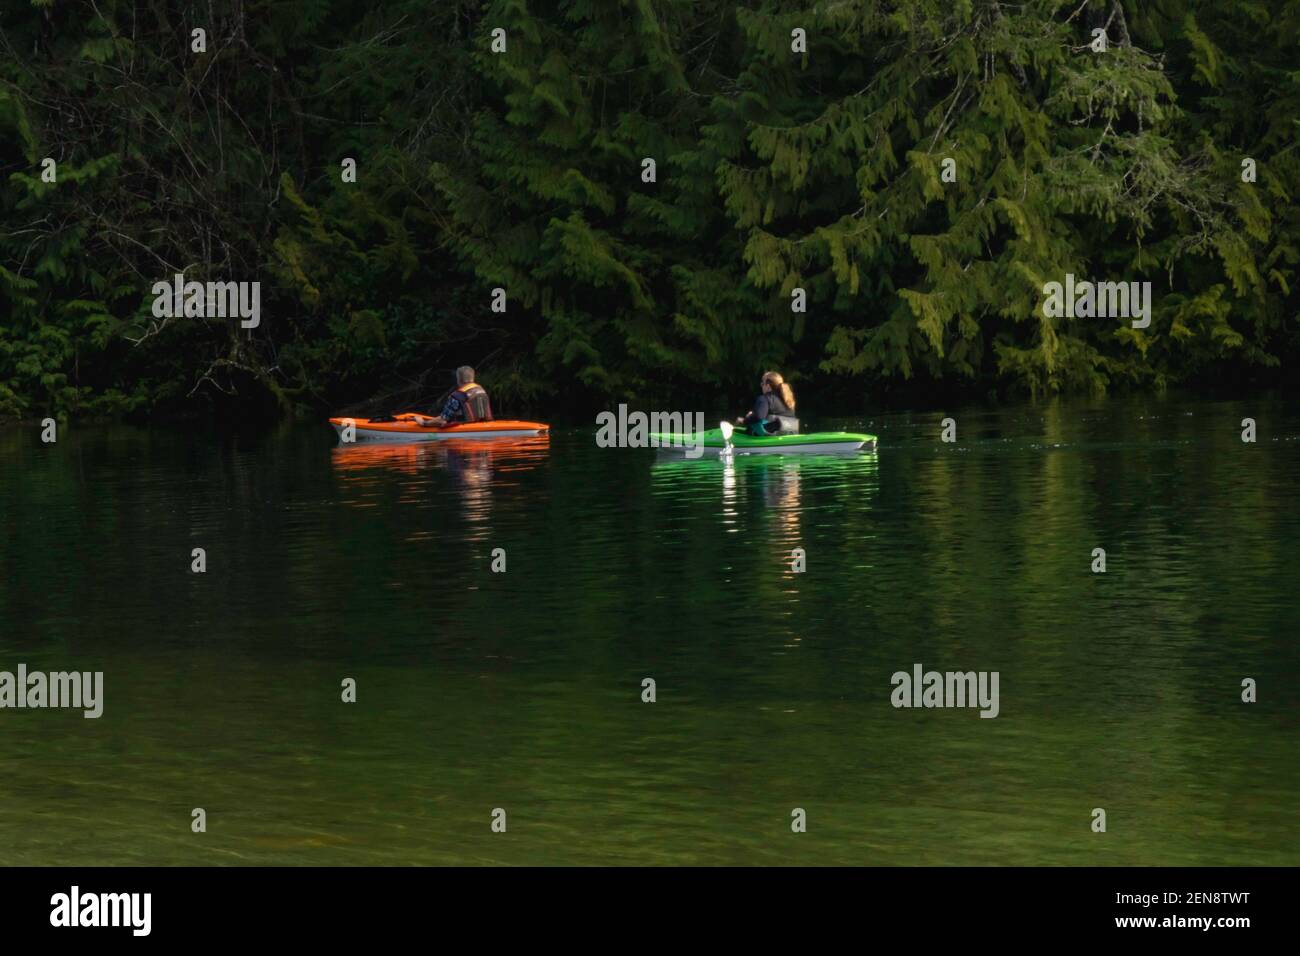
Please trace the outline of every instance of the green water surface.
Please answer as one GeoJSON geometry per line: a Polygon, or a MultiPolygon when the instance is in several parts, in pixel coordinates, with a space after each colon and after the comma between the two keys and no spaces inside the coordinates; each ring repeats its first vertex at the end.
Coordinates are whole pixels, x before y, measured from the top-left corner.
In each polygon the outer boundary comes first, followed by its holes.
{"type": "Polygon", "coordinates": [[[543,444],[338,449],[324,424],[238,437],[188,429],[72,426],[46,446],[34,424],[0,433],[0,670],[103,670],[106,702],[98,721],[69,710],[0,709],[0,864],[1292,864],[1300,863],[1300,574],[1300,413],[1282,402],[1231,403],[1169,398],[1027,405],[1001,410],[807,420],[804,427],[879,434],[877,455],[684,461],[649,450],[596,448],[594,427],[559,429],[543,444]],[[892,673],[925,669],[998,671],[1001,713],[891,707],[892,673]],[[957,442],[938,441],[944,415],[957,418],[957,442]],[[1257,419],[1258,441],[1241,442],[1241,418],[1257,419]],[[1258,681],[1258,703],[1241,702],[1242,679],[1258,681]],[[207,573],[191,572],[192,548],[206,549],[207,573]],[[357,703],[340,701],[343,678],[357,681],[357,703]],[[207,833],[191,832],[194,807],[207,810],[207,833]],[[807,833],[791,832],[792,809],[807,811],[807,833]],[[491,832],[493,808],[506,810],[507,832],[491,832]],[[1093,808],[1106,809],[1107,832],[1092,832],[1093,808]],[[1106,549],[1107,573],[1090,570],[1097,547],[1106,549]],[[642,702],[643,679],[656,681],[657,702],[642,702]],[[807,571],[792,571],[793,549],[805,549],[807,571]],[[506,572],[490,570],[495,548],[505,549],[506,572]]]}

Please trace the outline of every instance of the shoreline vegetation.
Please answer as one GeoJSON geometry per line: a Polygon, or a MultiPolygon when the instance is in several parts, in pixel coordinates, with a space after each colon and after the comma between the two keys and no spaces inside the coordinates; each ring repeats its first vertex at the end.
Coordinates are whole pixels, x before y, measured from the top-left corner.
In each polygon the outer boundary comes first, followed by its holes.
{"type": "Polygon", "coordinates": [[[107,2],[15,5],[0,28],[0,421],[364,415],[436,403],[457,364],[471,364],[512,417],[614,406],[695,407],[746,394],[761,370],[779,367],[807,401],[837,415],[919,401],[972,402],[1186,388],[1206,392],[1280,387],[1300,348],[1296,292],[1300,218],[1292,192],[1300,178],[1300,3],[1103,0],[886,4],[857,0],[801,11],[773,2],[531,3],[366,4],[333,0],[256,1],[206,10],[107,2]],[[193,282],[259,284],[260,322],[158,311],[151,289],[180,275],[193,282]],[[1142,322],[1043,307],[1049,287],[1083,275],[1112,290],[1149,282],[1142,322]]]}

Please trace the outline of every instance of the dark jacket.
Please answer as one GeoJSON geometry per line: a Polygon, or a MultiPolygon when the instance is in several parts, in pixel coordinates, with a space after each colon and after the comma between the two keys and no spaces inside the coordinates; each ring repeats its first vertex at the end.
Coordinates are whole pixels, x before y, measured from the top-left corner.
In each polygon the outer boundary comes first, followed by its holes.
{"type": "Polygon", "coordinates": [[[790,429],[782,419],[795,420],[794,411],[788,407],[777,392],[761,394],[756,398],[753,409],[744,419],[745,425],[752,431],[769,434],[790,429]],[[755,427],[760,423],[765,427],[760,430],[755,427]]]}

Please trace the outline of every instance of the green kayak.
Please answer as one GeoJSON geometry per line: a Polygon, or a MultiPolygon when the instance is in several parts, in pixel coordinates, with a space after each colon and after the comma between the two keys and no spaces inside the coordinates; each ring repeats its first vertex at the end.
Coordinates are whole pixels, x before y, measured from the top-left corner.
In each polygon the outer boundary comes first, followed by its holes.
{"type": "MultiPolygon", "coordinates": [[[[856,433],[836,432],[817,432],[756,437],[736,429],[731,438],[731,444],[737,454],[839,454],[876,450],[877,436],[856,433]]],[[[703,432],[702,443],[706,452],[717,454],[726,444],[720,428],[703,432]]],[[[650,439],[660,447],[668,447],[674,450],[684,450],[680,436],[653,434],[650,439]]]]}

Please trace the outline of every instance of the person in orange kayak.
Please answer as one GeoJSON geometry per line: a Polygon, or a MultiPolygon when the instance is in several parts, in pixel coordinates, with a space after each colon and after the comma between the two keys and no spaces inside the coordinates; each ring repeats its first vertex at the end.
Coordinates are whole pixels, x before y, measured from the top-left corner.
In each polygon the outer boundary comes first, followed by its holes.
{"type": "Polygon", "coordinates": [[[484,388],[475,382],[475,370],[468,366],[462,366],[456,370],[457,387],[447,398],[439,415],[429,419],[421,420],[420,424],[426,424],[439,427],[451,424],[480,422],[493,420],[493,414],[488,394],[484,388]]]}
{"type": "Polygon", "coordinates": [[[760,436],[799,432],[798,420],[795,416],[795,397],[793,391],[778,372],[768,371],[763,374],[760,384],[760,394],[756,399],[752,410],[743,418],[736,418],[736,424],[745,428],[751,435],[760,436]]]}

